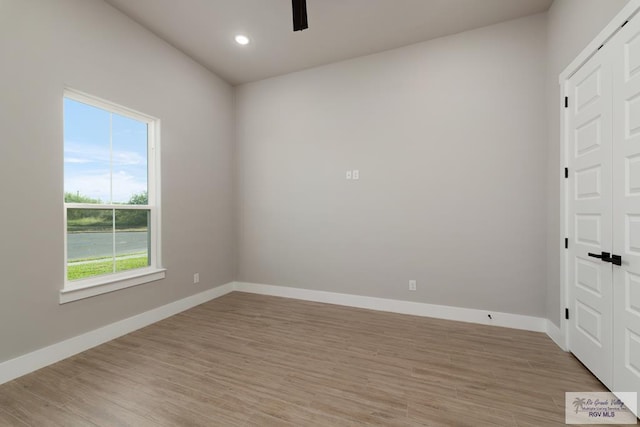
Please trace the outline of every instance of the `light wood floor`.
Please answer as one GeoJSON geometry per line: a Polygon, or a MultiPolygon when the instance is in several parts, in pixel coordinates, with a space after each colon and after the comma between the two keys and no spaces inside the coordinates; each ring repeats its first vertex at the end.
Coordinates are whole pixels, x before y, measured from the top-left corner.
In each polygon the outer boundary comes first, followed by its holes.
{"type": "Polygon", "coordinates": [[[36,372],[0,386],[0,425],[5,426],[225,426],[340,426],[363,425],[404,426],[545,426],[564,425],[564,391],[605,391],[604,387],[571,355],[562,352],[545,334],[394,314],[241,293],[232,293],[36,372]]]}

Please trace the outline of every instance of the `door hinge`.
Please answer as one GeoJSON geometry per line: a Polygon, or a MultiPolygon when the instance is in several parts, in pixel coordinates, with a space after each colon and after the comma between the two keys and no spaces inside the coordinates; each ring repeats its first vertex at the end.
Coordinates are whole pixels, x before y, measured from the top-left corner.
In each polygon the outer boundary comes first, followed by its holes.
{"type": "Polygon", "coordinates": [[[565,249],[568,249],[569,239],[567,238],[565,238],[565,243],[564,241],[565,245],[565,249]]]}
{"type": "Polygon", "coordinates": [[[567,308],[565,308],[565,319],[569,320],[567,319],[571,318],[569,316],[569,309],[567,308]]]}
{"type": "Polygon", "coordinates": [[[624,27],[629,21],[628,20],[626,21],[622,24],[620,28],[624,27]]]}
{"type": "Polygon", "coordinates": [[[566,95],[564,101],[565,108],[568,108],[568,98],[566,95]]]}
{"type": "Polygon", "coordinates": [[[565,166],[564,173],[565,178],[569,178],[569,169],[566,167],[565,166]]]}

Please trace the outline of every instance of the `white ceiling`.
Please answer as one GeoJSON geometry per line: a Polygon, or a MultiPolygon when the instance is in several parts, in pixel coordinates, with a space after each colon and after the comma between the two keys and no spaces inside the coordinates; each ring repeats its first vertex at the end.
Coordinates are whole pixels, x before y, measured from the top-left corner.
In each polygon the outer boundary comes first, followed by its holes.
{"type": "Polygon", "coordinates": [[[292,32],[291,0],[105,0],[233,85],[241,84],[320,65],[403,46],[548,10],[553,0],[307,0],[309,29],[301,32],[292,32]],[[247,34],[253,42],[247,46],[239,46],[234,41],[234,36],[239,33],[247,34]]]}

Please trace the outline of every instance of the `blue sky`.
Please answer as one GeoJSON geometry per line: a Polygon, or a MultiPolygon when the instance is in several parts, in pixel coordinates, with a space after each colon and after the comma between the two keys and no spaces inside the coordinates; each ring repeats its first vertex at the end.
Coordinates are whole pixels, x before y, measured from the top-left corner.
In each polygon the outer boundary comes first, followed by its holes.
{"type": "Polygon", "coordinates": [[[76,193],[96,199],[100,199],[103,203],[113,203],[127,202],[133,194],[139,193],[147,190],[147,124],[69,99],[64,98],[64,150],[65,192],[76,193]],[[112,144],[110,148],[110,125],[112,136],[112,144]]]}

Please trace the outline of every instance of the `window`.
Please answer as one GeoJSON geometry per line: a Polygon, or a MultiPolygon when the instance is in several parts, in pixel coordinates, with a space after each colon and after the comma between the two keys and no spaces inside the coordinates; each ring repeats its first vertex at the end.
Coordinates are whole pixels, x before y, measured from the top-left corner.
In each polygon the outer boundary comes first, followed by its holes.
{"type": "Polygon", "coordinates": [[[65,252],[65,285],[60,297],[62,303],[163,278],[165,272],[160,268],[159,203],[159,159],[158,146],[159,120],[111,103],[69,90],[64,95],[64,182],[65,252]]]}

